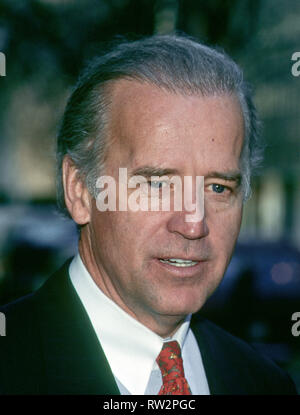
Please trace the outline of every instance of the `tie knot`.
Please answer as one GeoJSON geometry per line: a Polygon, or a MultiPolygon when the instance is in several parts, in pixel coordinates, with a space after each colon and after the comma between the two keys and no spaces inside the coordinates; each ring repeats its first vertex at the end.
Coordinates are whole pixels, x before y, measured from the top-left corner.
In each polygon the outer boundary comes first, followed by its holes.
{"type": "Polygon", "coordinates": [[[164,382],[171,378],[184,376],[183,365],[180,346],[177,341],[172,341],[168,342],[165,342],[159,355],[156,360],[160,368],[163,378],[164,382]]]}
{"type": "Polygon", "coordinates": [[[169,342],[165,342],[159,355],[156,360],[158,364],[161,371],[162,376],[163,384],[160,390],[159,395],[190,395],[191,393],[190,389],[184,374],[183,363],[181,355],[181,351],[180,346],[177,341],[171,341],[169,342]]]}

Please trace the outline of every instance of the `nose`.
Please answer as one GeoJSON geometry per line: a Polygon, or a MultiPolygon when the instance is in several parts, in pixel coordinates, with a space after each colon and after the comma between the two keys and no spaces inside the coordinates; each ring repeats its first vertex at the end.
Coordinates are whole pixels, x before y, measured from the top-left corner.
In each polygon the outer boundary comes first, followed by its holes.
{"type": "Polygon", "coordinates": [[[167,228],[169,232],[178,234],[182,236],[187,239],[193,240],[196,239],[200,239],[205,237],[209,234],[209,230],[207,224],[206,219],[204,215],[196,221],[188,222],[186,216],[186,212],[173,212],[172,216],[169,220],[167,224],[167,228]]]}

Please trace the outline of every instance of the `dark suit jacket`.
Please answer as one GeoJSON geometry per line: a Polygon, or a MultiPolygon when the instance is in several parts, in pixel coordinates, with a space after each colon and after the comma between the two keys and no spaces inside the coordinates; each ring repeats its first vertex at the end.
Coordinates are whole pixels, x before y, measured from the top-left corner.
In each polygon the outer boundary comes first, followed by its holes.
{"type": "MultiPolygon", "coordinates": [[[[6,337],[0,337],[0,394],[120,394],[108,363],[87,315],[68,276],[68,262],[57,272],[35,293],[1,308],[6,316],[6,337]]],[[[296,394],[294,385],[288,376],[274,364],[258,355],[253,348],[210,322],[200,317],[193,317],[191,325],[200,348],[211,394],[296,394]]]]}

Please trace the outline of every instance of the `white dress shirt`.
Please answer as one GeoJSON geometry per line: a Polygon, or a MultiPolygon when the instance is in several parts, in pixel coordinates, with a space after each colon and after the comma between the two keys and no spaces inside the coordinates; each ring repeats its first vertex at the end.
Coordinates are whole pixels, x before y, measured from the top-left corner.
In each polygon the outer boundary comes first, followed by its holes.
{"type": "Polygon", "coordinates": [[[177,340],[181,347],[185,376],[193,394],[205,395],[210,393],[199,348],[193,333],[189,326],[191,315],[188,316],[173,336],[167,339],[159,336],[128,314],[102,292],[96,284],[84,265],[78,253],[72,261],[69,268],[69,273],[71,281],[86,311],[110,366],[121,393],[134,395],[157,394],[162,384],[161,372],[156,362],[157,357],[161,350],[164,341],[177,340]]]}

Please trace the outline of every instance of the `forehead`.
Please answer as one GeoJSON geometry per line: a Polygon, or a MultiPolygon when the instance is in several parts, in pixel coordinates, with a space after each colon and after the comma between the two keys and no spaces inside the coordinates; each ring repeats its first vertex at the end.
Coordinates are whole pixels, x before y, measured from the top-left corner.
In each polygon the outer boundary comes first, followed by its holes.
{"type": "Polygon", "coordinates": [[[110,135],[113,140],[108,157],[112,162],[117,161],[125,167],[135,168],[143,164],[155,163],[160,166],[177,168],[184,165],[184,160],[189,160],[191,164],[200,164],[209,157],[224,165],[233,163],[233,158],[238,162],[243,140],[243,118],[239,102],[235,96],[224,95],[203,97],[198,95],[188,96],[168,92],[150,84],[135,81],[121,80],[114,84],[111,92],[110,135]]]}

